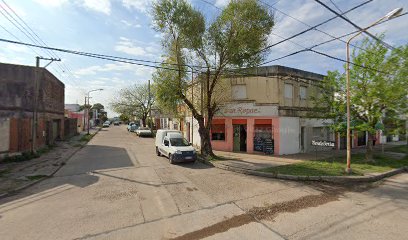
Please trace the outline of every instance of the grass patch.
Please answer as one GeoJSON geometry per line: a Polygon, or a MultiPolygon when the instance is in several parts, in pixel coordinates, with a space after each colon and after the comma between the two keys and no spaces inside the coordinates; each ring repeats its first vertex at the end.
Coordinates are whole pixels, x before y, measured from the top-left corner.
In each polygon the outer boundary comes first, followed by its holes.
{"type": "MultiPolygon", "coordinates": [[[[322,160],[306,161],[293,164],[261,169],[258,171],[274,173],[303,176],[339,176],[346,175],[345,171],[346,161],[344,157],[337,157],[339,158],[328,160],[322,160]]],[[[351,167],[353,171],[352,175],[363,175],[367,173],[371,173],[384,172],[405,166],[408,166],[408,157],[401,159],[395,159],[381,155],[374,155],[375,162],[365,162],[364,158],[364,154],[357,154],[352,156],[351,167]]]]}
{"type": "Polygon", "coordinates": [[[32,180],[36,180],[41,179],[47,177],[46,175],[34,175],[30,176],[26,176],[27,179],[32,180]]]}
{"type": "Polygon", "coordinates": [[[3,160],[2,162],[6,162],[4,163],[11,162],[18,162],[27,161],[32,159],[37,158],[40,156],[40,153],[36,152],[37,153],[33,153],[30,151],[25,152],[21,153],[23,154],[11,156],[6,156],[3,160]]]}
{"type": "Polygon", "coordinates": [[[88,142],[92,139],[95,134],[86,134],[82,136],[80,140],[82,142],[88,142]]]}
{"type": "Polygon", "coordinates": [[[386,149],[386,151],[395,152],[408,154],[408,145],[404,144],[405,145],[400,145],[396,146],[386,149]]]}
{"type": "Polygon", "coordinates": [[[43,154],[47,153],[55,147],[54,145],[49,145],[51,146],[46,146],[40,149],[36,150],[36,152],[34,153],[30,151],[22,152],[22,154],[11,156],[7,156],[1,161],[6,163],[13,162],[21,162],[30,160],[36,158],[40,157],[43,154]]]}
{"type": "Polygon", "coordinates": [[[9,173],[11,171],[8,169],[3,169],[5,170],[0,170],[0,177],[2,177],[4,175],[9,173]]]}

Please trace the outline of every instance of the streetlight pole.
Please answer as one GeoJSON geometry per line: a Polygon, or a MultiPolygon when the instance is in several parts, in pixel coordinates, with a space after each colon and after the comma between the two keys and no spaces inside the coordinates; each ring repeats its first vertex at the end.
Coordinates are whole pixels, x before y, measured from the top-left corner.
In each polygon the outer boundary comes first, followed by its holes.
{"type": "Polygon", "coordinates": [[[347,162],[346,173],[350,173],[352,172],[351,165],[351,150],[350,127],[350,120],[351,116],[350,109],[350,47],[349,47],[351,40],[352,40],[364,32],[368,29],[385,20],[388,20],[396,17],[400,15],[403,9],[404,8],[397,8],[390,12],[386,15],[373,23],[367,27],[361,30],[354,35],[348,39],[346,46],[347,61],[346,62],[346,99],[347,121],[347,162]]]}
{"type": "Polygon", "coordinates": [[[90,122],[89,117],[89,112],[90,108],[89,105],[90,93],[96,91],[101,91],[104,89],[100,88],[102,89],[97,89],[91,90],[87,92],[87,97],[88,101],[87,108],[87,134],[89,135],[90,128],[89,125],[90,122]]]}

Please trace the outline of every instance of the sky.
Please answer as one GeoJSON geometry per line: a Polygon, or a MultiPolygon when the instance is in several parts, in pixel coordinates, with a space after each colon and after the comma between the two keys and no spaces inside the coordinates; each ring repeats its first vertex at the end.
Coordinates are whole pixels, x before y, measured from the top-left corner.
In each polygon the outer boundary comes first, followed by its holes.
{"type": "MultiPolygon", "coordinates": [[[[151,5],[154,0],[0,0],[0,38],[72,50],[154,61],[160,61],[163,52],[161,47],[162,35],[152,29],[151,5]],[[24,28],[32,32],[24,34],[24,28]]],[[[121,63],[58,52],[54,52],[7,43],[0,42],[0,62],[35,66],[35,56],[60,58],[62,62],[53,62],[46,68],[65,84],[65,103],[74,103],[83,104],[86,91],[101,88],[105,90],[91,93],[91,104],[99,102],[105,106],[109,117],[117,115],[108,106],[119,90],[133,84],[145,83],[151,78],[154,68],[121,63]]],[[[271,9],[275,18],[275,25],[268,40],[272,44],[331,18],[335,15],[313,0],[263,0],[258,2],[271,9]]],[[[275,59],[285,55],[353,31],[354,27],[339,17],[318,28],[271,48],[267,60],[275,59]]],[[[408,0],[374,0],[369,3],[347,14],[346,17],[361,27],[366,27],[395,8],[403,7],[405,13],[408,9],[408,0]]],[[[343,70],[343,63],[311,52],[304,52],[269,64],[286,66],[323,74],[330,70],[343,70]]],[[[408,44],[408,14],[375,27],[368,30],[373,34],[385,33],[385,42],[395,47],[408,44]]],[[[228,4],[229,0],[188,0],[192,6],[204,14],[209,24],[220,14],[220,10],[228,4]]],[[[314,49],[345,60],[345,43],[337,40],[314,49]]],[[[348,10],[366,0],[320,0],[338,12],[348,10]]],[[[49,61],[41,60],[41,66],[45,66],[49,61]]],[[[361,41],[363,37],[358,37],[354,43],[361,41]]]]}

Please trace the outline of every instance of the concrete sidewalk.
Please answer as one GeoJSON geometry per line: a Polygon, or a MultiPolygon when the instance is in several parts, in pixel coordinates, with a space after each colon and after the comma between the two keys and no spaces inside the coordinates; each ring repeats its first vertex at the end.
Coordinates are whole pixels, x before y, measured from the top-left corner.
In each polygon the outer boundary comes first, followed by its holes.
{"type": "Polygon", "coordinates": [[[264,168],[273,167],[297,163],[304,161],[329,158],[338,155],[332,151],[319,152],[317,155],[313,153],[304,153],[288,155],[281,156],[258,154],[251,154],[245,153],[233,152],[213,151],[217,156],[228,159],[220,161],[224,165],[232,167],[245,169],[252,170],[256,170],[264,168]]]}
{"type": "MultiPolygon", "coordinates": [[[[87,133],[83,132],[78,135],[71,138],[69,140],[57,142],[55,146],[47,152],[42,154],[40,157],[31,159],[26,161],[10,162],[0,162],[0,197],[6,196],[10,193],[23,189],[34,184],[39,181],[51,176],[63,166],[69,158],[88,142],[80,142],[81,137],[87,133]]],[[[100,129],[90,129],[91,134],[95,133],[100,129]]]]}
{"type": "MultiPolygon", "coordinates": [[[[330,150],[324,151],[306,153],[302,153],[278,156],[272,155],[265,155],[261,153],[257,154],[251,154],[240,152],[234,152],[214,151],[215,155],[228,160],[219,161],[219,163],[230,167],[251,170],[257,170],[265,168],[291,164],[298,163],[304,161],[316,160],[321,159],[330,159],[336,157],[342,156],[346,156],[346,150],[330,150]]],[[[384,145],[385,154],[391,157],[396,158],[401,158],[405,156],[405,154],[399,153],[389,152],[388,149],[396,146],[406,144],[405,140],[404,142],[393,142],[384,145]]],[[[361,147],[352,149],[352,154],[361,153],[365,153],[366,150],[365,147],[361,147]]],[[[374,148],[374,153],[381,153],[383,146],[377,144],[374,148]]]]}

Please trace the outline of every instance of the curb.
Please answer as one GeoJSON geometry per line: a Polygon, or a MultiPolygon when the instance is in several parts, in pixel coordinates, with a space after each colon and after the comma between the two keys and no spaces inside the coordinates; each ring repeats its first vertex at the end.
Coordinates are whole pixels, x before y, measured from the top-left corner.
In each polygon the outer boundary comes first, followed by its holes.
{"type": "MultiPolygon", "coordinates": [[[[35,180],[17,188],[4,193],[0,194],[0,199],[11,195],[16,193],[20,191],[30,187],[46,179],[50,178],[62,168],[75,154],[88,144],[88,142],[86,142],[79,147],[68,156],[65,161],[62,162],[65,164],[60,165],[50,174],[45,177],[35,180]]],[[[100,130],[99,128],[95,133],[95,136],[100,130]]]]}
{"type": "Polygon", "coordinates": [[[404,172],[408,172],[408,166],[403,167],[379,174],[370,176],[302,176],[281,174],[277,174],[253,170],[234,167],[229,166],[221,163],[215,162],[210,162],[206,160],[199,156],[198,160],[203,163],[217,168],[242,174],[270,178],[295,181],[317,181],[333,183],[339,183],[343,184],[352,182],[354,183],[375,182],[385,178],[399,174],[404,172]]]}

